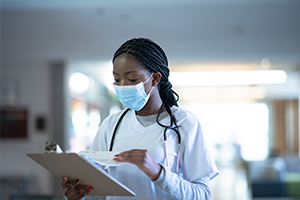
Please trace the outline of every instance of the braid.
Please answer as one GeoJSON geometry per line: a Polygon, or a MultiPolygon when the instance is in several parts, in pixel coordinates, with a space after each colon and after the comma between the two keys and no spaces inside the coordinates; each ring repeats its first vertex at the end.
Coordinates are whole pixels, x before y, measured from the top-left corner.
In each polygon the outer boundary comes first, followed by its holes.
{"type": "Polygon", "coordinates": [[[177,102],[179,98],[179,96],[176,92],[172,90],[172,85],[169,81],[169,72],[167,56],[161,47],[149,39],[143,38],[135,38],[125,42],[124,44],[120,46],[118,50],[115,53],[113,57],[113,63],[115,58],[122,54],[130,54],[137,58],[144,66],[148,68],[150,72],[160,72],[162,76],[160,81],[158,85],[159,91],[160,96],[163,102],[163,105],[169,107],[174,106],[172,105],[178,106],[177,102]]]}

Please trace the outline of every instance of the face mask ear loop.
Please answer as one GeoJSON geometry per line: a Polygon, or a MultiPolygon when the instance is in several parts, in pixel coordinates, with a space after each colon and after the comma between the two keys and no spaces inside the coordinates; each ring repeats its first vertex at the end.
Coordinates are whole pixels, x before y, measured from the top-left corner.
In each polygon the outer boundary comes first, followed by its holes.
{"type": "Polygon", "coordinates": [[[154,88],[154,86],[152,86],[150,92],[149,90],[148,96],[149,96],[154,88]]]}
{"type": "MultiPolygon", "coordinates": [[[[145,82],[142,83],[144,84],[151,78],[154,73],[153,72],[145,82]]],[[[152,86],[150,91],[149,91],[148,95],[149,97],[151,93],[154,88],[154,86],[152,86]]]]}
{"type": "Polygon", "coordinates": [[[143,83],[144,85],[147,81],[148,83],[148,81],[152,76],[154,73],[152,73],[143,83]]]}

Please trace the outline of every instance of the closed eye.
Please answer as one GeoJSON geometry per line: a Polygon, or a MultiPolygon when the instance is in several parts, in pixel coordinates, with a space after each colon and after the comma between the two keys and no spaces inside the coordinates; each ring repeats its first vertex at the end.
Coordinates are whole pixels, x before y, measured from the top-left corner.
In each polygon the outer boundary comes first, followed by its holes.
{"type": "Polygon", "coordinates": [[[114,79],[115,83],[117,83],[121,80],[118,79],[114,79]]]}
{"type": "Polygon", "coordinates": [[[138,80],[136,79],[129,79],[130,82],[136,82],[138,80]]]}

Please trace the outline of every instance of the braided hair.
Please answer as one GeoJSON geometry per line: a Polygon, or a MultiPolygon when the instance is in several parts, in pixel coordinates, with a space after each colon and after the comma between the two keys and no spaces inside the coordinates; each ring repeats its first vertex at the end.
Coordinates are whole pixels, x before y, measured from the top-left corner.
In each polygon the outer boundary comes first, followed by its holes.
{"type": "Polygon", "coordinates": [[[176,92],[172,90],[172,85],[168,79],[170,71],[168,67],[168,62],[167,57],[165,53],[162,48],[153,41],[149,39],[145,38],[134,38],[127,41],[120,46],[115,53],[113,57],[113,62],[119,55],[124,54],[128,54],[132,55],[136,58],[151,72],[159,72],[161,75],[161,79],[158,85],[159,93],[163,103],[163,105],[158,115],[156,120],[159,125],[166,127],[158,122],[158,118],[164,108],[167,110],[171,117],[171,125],[175,124],[176,126],[176,121],[170,109],[173,105],[178,107],[177,101],[179,100],[179,96],[176,92]]]}

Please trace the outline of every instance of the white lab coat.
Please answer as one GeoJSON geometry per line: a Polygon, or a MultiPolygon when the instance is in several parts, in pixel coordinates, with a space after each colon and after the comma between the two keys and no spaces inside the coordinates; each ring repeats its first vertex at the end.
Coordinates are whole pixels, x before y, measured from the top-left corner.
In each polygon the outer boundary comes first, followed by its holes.
{"type": "MultiPolygon", "coordinates": [[[[191,113],[181,108],[173,107],[174,115],[177,120],[181,137],[179,173],[181,173],[184,179],[192,181],[208,174],[211,180],[219,174],[213,159],[210,155],[208,149],[200,124],[196,117],[191,113]]],[[[136,118],[135,111],[130,110],[124,117],[118,128],[114,141],[113,151],[124,151],[134,149],[147,149],[158,163],[166,164],[163,135],[164,128],[156,123],[147,127],[143,127],[136,118]]],[[[159,188],[140,170],[133,164],[127,163],[117,167],[111,167],[109,173],[122,183],[132,190],[136,193],[136,197],[107,197],[107,199],[160,199],[169,199],[169,197],[159,188]]],[[[124,111],[113,114],[106,118],[101,125],[98,132],[91,145],[90,151],[108,151],[110,146],[112,135],[118,120],[124,111]]],[[[168,131],[167,136],[168,140],[167,145],[168,151],[169,167],[174,173],[176,168],[176,160],[178,139],[175,131],[168,131]]],[[[159,122],[165,125],[170,125],[170,116],[159,122]]]]}

